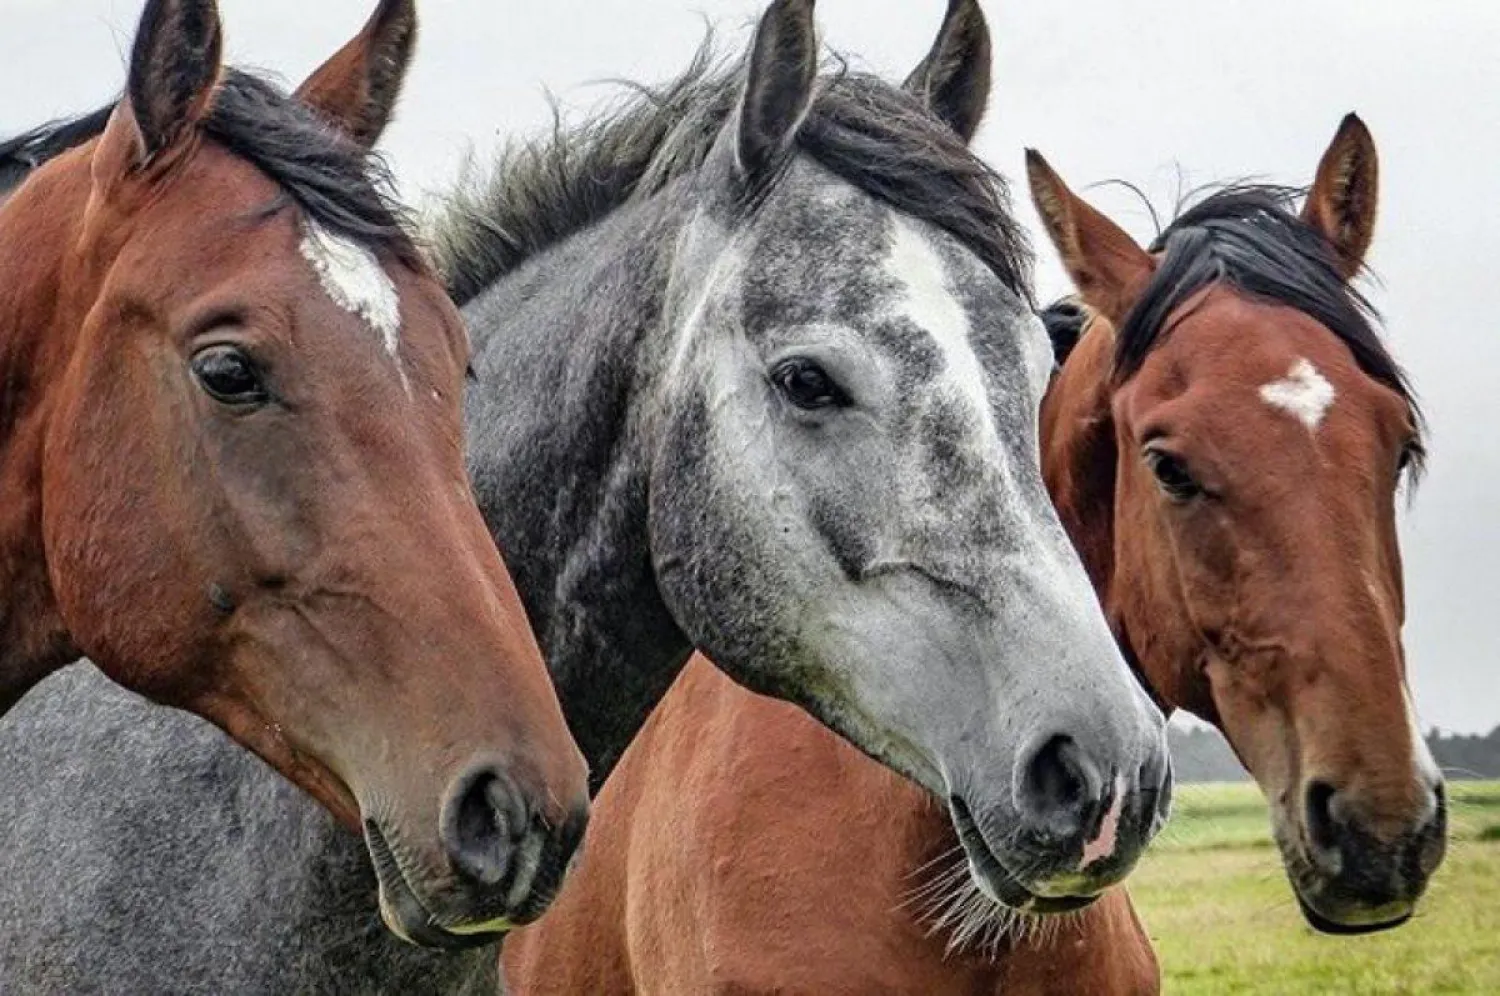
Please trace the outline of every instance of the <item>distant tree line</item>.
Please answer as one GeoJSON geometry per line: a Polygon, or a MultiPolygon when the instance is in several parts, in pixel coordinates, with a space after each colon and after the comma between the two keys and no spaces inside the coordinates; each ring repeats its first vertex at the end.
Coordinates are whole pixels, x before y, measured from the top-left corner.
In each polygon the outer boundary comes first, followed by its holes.
{"type": "MultiPolygon", "coordinates": [[[[1177,779],[1183,783],[1241,781],[1249,777],[1222,736],[1215,730],[1205,727],[1186,729],[1173,725],[1169,730],[1170,743],[1177,779]]],[[[1434,727],[1425,738],[1439,766],[1447,777],[1453,779],[1500,779],[1500,725],[1485,735],[1444,734],[1434,727]]]]}
{"type": "Polygon", "coordinates": [[[1500,725],[1485,735],[1443,735],[1437,728],[1430,731],[1426,738],[1438,764],[1448,778],[1489,779],[1500,778],[1500,725]]]}
{"type": "Polygon", "coordinates": [[[1173,723],[1169,728],[1169,741],[1176,780],[1183,783],[1204,782],[1230,782],[1248,780],[1248,775],[1223,737],[1217,730],[1207,727],[1184,729],[1173,723]]]}

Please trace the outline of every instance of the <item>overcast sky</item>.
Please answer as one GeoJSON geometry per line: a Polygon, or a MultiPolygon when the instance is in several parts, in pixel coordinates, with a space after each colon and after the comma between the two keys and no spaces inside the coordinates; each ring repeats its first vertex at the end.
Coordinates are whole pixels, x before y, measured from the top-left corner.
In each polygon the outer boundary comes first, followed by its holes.
{"type": "MultiPolygon", "coordinates": [[[[994,0],[985,5],[996,37],[996,83],[979,150],[1007,176],[1022,177],[1022,147],[1037,146],[1076,189],[1116,176],[1140,184],[1165,208],[1180,184],[1254,175],[1282,182],[1307,183],[1342,114],[1357,109],[1374,133],[1382,158],[1381,221],[1371,262],[1382,283],[1370,289],[1385,315],[1395,354],[1409,367],[1432,420],[1432,469],[1404,525],[1409,600],[1408,655],[1420,716],[1447,729],[1482,732],[1500,723],[1500,444],[1500,330],[1494,321],[1500,251],[1496,182],[1500,177],[1500,2],[1477,0],[994,0]]],[[[443,189],[470,148],[483,156],[503,135],[534,131],[548,120],[547,90],[580,109],[609,95],[596,81],[610,78],[661,79],[679,71],[701,39],[706,17],[737,47],[762,4],[753,0],[423,0],[422,40],[400,116],[384,143],[408,198],[443,189]]],[[[0,135],[98,105],[118,91],[141,0],[0,0],[0,135]]],[[[359,27],[375,0],[221,0],[230,57],[297,82],[359,27]]],[[[927,50],[945,5],[943,0],[820,0],[824,42],[887,75],[903,76],[927,50]]],[[[1145,212],[1129,196],[1105,187],[1088,196],[1143,240],[1153,234],[1145,212]]],[[[1045,299],[1068,287],[1041,235],[1040,290],[1045,299]]],[[[1029,224],[1035,219],[1019,187],[1017,201],[1029,224]]]]}

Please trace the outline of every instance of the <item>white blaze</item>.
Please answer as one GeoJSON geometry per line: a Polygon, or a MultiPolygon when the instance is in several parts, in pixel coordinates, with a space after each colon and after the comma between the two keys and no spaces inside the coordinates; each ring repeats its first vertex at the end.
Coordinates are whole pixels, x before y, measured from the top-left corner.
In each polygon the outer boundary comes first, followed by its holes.
{"type": "Polygon", "coordinates": [[[302,255],[312,266],[326,292],[337,306],[359,317],[380,336],[385,350],[400,369],[399,340],[401,321],[399,297],[393,282],[371,250],[343,236],[333,233],[318,225],[309,223],[300,247],[302,255]]]}
{"type": "Polygon", "coordinates": [[[970,326],[968,318],[960,303],[950,289],[941,257],[919,230],[904,218],[896,215],[891,253],[886,264],[887,273],[907,292],[897,304],[900,313],[932,336],[942,353],[953,386],[975,408],[983,438],[981,445],[987,452],[999,452],[1000,446],[996,433],[983,371],[969,339],[970,326]]]}
{"type": "Polygon", "coordinates": [[[1409,690],[1403,686],[1403,694],[1410,735],[1413,741],[1414,760],[1419,773],[1431,784],[1436,784],[1441,778],[1441,772],[1422,734],[1420,725],[1409,690]]]}
{"type": "Polygon", "coordinates": [[[1306,358],[1300,358],[1293,365],[1286,378],[1266,384],[1260,388],[1260,396],[1268,404],[1289,413],[1303,423],[1310,432],[1316,430],[1336,398],[1335,388],[1306,358]]]}

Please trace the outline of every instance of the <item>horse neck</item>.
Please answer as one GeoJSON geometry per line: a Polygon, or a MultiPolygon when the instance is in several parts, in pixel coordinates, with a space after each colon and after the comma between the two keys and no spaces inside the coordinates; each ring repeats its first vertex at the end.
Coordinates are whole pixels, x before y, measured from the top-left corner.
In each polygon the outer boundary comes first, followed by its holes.
{"type": "Polygon", "coordinates": [[[43,676],[81,655],[70,643],[48,580],[42,529],[42,462],[53,386],[60,382],[76,344],[85,296],[81,281],[68,269],[68,250],[77,243],[89,190],[88,169],[80,154],[56,164],[30,186],[0,199],[0,336],[0,493],[6,496],[0,504],[0,715],[43,676]]]}
{"type": "Polygon", "coordinates": [[[1063,524],[1078,551],[1097,593],[1107,606],[1114,570],[1114,507],[1117,452],[1111,408],[1114,337],[1112,331],[1096,322],[1094,328],[1085,333],[1052,383],[1042,404],[1041,423],[1043,477],[1063,524]]]}
{"type": "Polygon", "coordinates": [[[685,662],[692,647],[663,603],[651,561],[648,524],[649,432],[655,359],[665,351],[661,322],[667,255],[682,214],[656,199],[626,208],[503,277],[463,309],[472,332],[478,384],[471,388],[467,414],[471,469],[481,509],[518,585],[575,737],[589,762],[596,791],[685,662]]]}
{"type": "MultiPolygon", "coordinates": [[[[1115,335],[1107,321],[1095,320],[1076,346],[1049,389],[1042,406],[1041,425],[1044,480],[1064,526],[1079,553],[1124,657],[1156,702],[1166,712],[1185,706],[1204,718],[1214,721],[1213,709],[1189,693],[1192,683],[1181,679],[1196,670],[1196,657],[1141,657],[1130,627],[1128,602],[1134,605],[1134,615],[1140,618],[1142,601],[1151,599],[1137,580],[1121,573],[1116,556],[1117,477],[1120,455],[1113,416],[1115,335]]],[[[1177,612],[1176,606],[1166,606],[1164,611],[1177,612]]],[[[1147,615],[1155,608],[1147,604],[1147,615]]]]}

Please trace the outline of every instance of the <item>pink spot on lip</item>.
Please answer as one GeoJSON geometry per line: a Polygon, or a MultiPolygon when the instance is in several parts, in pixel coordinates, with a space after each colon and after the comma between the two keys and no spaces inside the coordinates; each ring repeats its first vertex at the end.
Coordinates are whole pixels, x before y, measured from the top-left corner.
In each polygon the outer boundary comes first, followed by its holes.
{"type": "Polygon", "coordinates": [[[1080,869],[1085,869],[1096,862],[1107,858],[1113,854],[1116,847],[1119,822],[1122,813],[1124,800],[1124,777],[1117,777],[1112,804],[1102,820],[1098,835],[1084,846],[1080,869]]]}

